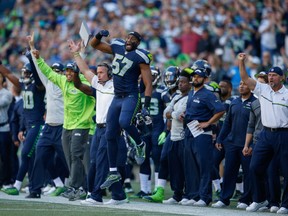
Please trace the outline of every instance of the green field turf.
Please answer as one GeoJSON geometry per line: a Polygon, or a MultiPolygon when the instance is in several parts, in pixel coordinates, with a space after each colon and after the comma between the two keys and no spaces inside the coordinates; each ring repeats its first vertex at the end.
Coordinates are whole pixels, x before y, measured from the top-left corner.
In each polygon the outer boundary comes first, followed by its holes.
{"type": "Polygon", "coordinates": [[[0,200],[0,215],[3,216],[63,216],[77,216],[81,215],[90,216],[107,216],[111,215],[124,216],[151,216],[178,215],[176,214],[163,213],[155,212],[137,211],[133,210],[115,209],[99,207],[93,207],[69,205],[64,204],[46,203],[34,202],[28,201],[24,201],[0,200]]]}

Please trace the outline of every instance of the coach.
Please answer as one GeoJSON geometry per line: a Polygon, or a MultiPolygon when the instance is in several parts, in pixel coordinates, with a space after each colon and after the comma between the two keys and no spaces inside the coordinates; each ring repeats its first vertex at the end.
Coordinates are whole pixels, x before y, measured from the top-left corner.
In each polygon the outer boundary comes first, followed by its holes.
{"type": "Polygon", "coordinates": [[[241,52],[238,56],[240,72],[241,78],[258,97],[260,102],[261,114],[261,118],[264,129],[260,132],[257,144],[254,149],[251,161],[250,168],[252,176],[253,192],[253,203],[245,209],[248,211],[256,211],[268,204],[265,188],[265,177],[268,165],[275,154],[280,157],[280,164],[284,180],[282,201],[281,208],[276,212],[281,214],[288,213],[288,189],[287,185],[288,171],[288,147],[287,143],[288,137],[288,91],[282,83],[283,79],[283,72],[281,68],[275,67],[270,68],[268,72],[268,85],[257,82],[248,76],[245,67],[246,54],[241,52]]]}

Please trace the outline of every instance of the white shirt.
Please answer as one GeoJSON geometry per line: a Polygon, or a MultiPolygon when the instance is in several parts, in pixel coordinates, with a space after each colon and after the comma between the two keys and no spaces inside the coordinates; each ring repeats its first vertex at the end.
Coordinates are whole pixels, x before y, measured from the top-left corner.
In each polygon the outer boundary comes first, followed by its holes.
{"type": "Polygon", "coordinates": [[[256,86],[253,92],[258,96],[260,102],[261,114],[261,119],[263,126],[271,128],[288,128],[288,90],[284,85],[281,89],[276,92],[274,92],[272,88],[267,84],[264,84],[257,82],[256,86]]]}
{"type": "Polygon", "coordinates": [[[113,81],[112,79],[108,81],[103,85],[99,83],[98,82],[98,77],[95,75],[92,80],[91,85],[93,87],[96,89],[96,122],[97,124],[106,123],[106,119],[108,111],[109,108],[114,97],[114,88],[113,81]]]}

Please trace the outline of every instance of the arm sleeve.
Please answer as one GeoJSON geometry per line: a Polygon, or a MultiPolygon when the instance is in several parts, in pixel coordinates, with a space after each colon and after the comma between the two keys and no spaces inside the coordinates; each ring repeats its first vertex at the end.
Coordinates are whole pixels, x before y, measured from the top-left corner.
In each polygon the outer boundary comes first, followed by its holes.
{"type": "Polygon", "coordinates": [[[66,78],[65,76],[58,74],[52,70],[52,68],[48,66],[42,58],[40,58],[36,60],[37,62],[37,64],[42,73],[52,82],[56,85],[63,90],[66,78]]]}
{"type": "Polygon", "coordinates": [[[255,129],[256,121],[256,117],[253,111],[251,109],[247,128],[247,133],[252,134],[254,133],[255,129]]]}
{"type": "Polygon", "coordinates": [[[179,119],[180,115],[185,112],[187,103],[187,100],[188,96],[184,96],[186,97],[179,99],[181,100],[176,103],[178,104],[179,102],[179,105],[176,111],[175,109],[171,114],[171,115],[173,119],[179,119]]]}
{"type": "Polygon", "coordinates": [[[174,101],[175,103],[175,98],[176,98],[178,97],[174,97],[169,104],[165,109],[163,113],[163,116],[166,120],[166,113],[171,112],[173,111],[174,101]]]}
{"type": "Polygon", "coordinates": [[[45,87],[45,89],[48,81],[48,78],[43,74],[39,68],[35,57],[32,55],[32,59],[35,67],[36,69],[36,71],[41,81],[45,87]]]}
{"type": "Polygon", "coordinates": [[[227,136],[230,132],[231,128],[231,106],[230,104],[229,110],[225,119],[222,127],[220,133],[217,138],[217,143],[222,143],[227,136]]]}

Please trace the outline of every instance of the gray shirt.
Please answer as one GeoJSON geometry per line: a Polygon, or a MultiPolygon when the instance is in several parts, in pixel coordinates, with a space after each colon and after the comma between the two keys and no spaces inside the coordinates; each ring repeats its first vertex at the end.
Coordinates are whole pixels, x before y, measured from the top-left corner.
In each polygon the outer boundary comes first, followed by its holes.
{"type": "Polygon", "coordinates": [[[63,97],[61,89],[49,80],[48,80],[46,76],[41,72],[36,63],[35,65],[38,73],[39,77],[46,89],[46,117],[46,122],[47,124],[51,124],[53,126],[63,124],[64,120],[64,104],[63,97]]]}
{"type": "Polygon", "coordinates": [[[261,112],[259,98],[251,103],[251,108],[249,120],[247,129],[247,133],[252,134],[253,134],[253,142],[255,145],[257,141],[257,137],[261,130],[262,130],[263,126],[261,120],[261,112]]]}
{"type": "Polygon", "coordinates": [[[8,110],[11,103],[13,99],[11,92],[9,92],[6,88],[2,88],[1,90],[0,88],[0,132],[8,132],[10,129],[8,121],[8,110]],[[2,125],[3,124],[5,125],[2,125]]]}
{"type": "Polygon", "coordinates": [[[183,121],[182,123],[179,119],[180,115],[184,113],[186,109],[188,97],[188,95],[182,96],[184,95],[180,94],[174,97],[170,103],[166,108],[163,114],[165,119],[167,111],[168,112],[171,112],[172,119],[171,132],[171,139],[172,141],[176,141],[183,140],[184,138],[184,132],[183,121]]]}

